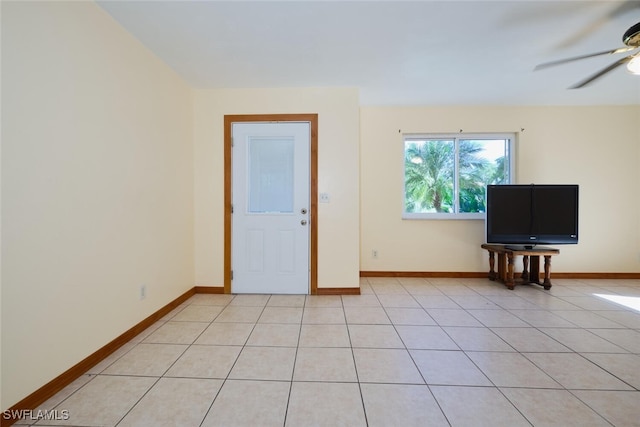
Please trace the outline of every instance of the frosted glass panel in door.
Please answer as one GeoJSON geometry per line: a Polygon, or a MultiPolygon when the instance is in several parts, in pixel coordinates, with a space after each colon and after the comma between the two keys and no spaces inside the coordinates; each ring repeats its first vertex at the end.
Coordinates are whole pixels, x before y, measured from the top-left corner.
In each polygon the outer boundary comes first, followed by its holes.
{"type": "Polygon", "coordinates": [[[250,213],[269,213],[273,212],[286,213],[293,213],[294,175],[294,139],[289,137],[275,138],[254,137],[249,139],[248,192],[248,209],[250,213]]]}

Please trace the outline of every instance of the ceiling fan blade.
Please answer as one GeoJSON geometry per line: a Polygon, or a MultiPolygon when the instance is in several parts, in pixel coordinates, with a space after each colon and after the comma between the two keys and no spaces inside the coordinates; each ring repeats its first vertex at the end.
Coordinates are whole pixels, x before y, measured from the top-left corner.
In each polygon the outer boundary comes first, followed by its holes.
{"type": "Polygon", "coordinates": [[[617,61],[587,78],[583,80],[575,85],[570,87],[570,89],[576,89],[581,88],[589,84],[609,72],[631,60],[635,55],[630,55],[617,61]]]}
{"type": "Polygon", "coordinates": [[[537,65],[533,70],[538,70],[579,60],[604,55],[610,54],[614,54],[626,52],[636,49],[636,47],[625,47],[627,46],[616,49],[605,51],[584,55],[573,57],[563,59],[544,63],[537,65]]]}

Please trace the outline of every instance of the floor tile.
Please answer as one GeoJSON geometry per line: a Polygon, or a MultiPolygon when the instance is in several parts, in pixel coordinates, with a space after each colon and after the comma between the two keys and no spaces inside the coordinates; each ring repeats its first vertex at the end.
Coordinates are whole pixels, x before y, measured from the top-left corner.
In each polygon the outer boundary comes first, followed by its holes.
{"type": "Polygon", "coordinates": [[[375,293],[372,288],[367,282],[366,284],[362,284],[360,290],[360,295],[375,295],[375,293]]]}
{"type": "Polygon", "coordinates": [[[245,344],[254,327],[254,324],[248,323],[212,323],[199,337],[194,344],[201,345],[237,345],[241,346],[245,344]]]}
{"type": "Polygon", "coordinates": [[[305,307],[303,314],[303,324],[342,324],[346,323],[343,309],[335,307],[305,307]]]}
{"type": "Polygon", "coordinates": [[[305,302],[305,307],[325,307],[342,308],[342,299],[340,295],[307,295],[305,302]]]}
{"type": "Polygon", "coordinates": [[[380,301],[379,301],[377,296],[373,294],[369,295],[342,295],[342,302],[344,307],[381,307],[380,301]]]}
{"type": "Polygon", "coordinates": [[[435,278],[430,281],[433,283],[446,295],[452,296],[457,295],[457,296],[464,295],[478,295],[474,290],[464,285],[461,280],[457,279],[451,279],[450,281],[440,278],[435,278]]]}
{"type": "Polygon", "coordinates": [[[354,348],[353,350],[359,382],[388,383],[419,384],[424,384],[424,380],[415,366],[409,354],[406,350],[396,349],[376,349],[354,348]]]}
{"type": "Polygon", "coordinates": [[[589,331],[626,350],[633,353],[640,354],[640,331],[629,329],[588,329],[589,331]]]}
{"type": "Polygon", "coordinates": [[[413,296],[406,294],[379,294],[378,298],[383,307],[410,308],[417,308],[421,307],[418,303],[413,296]]]}
{"type": "Polygon", "coordinates": [[[435,320],[428,315],[424,309],[420,308],[385,308],[386,314],[393,324],[398,325],[436,325],[435,320]]]}
{"type": "Polygon", "coordinates": [[[245,306],[264,307],[267,303],[271,296],[266,294],[240,294],[235,296],[232,301],[230,301],[229,305],[234,306],[245,306]]]}
{"type": "Polygon", "coordinates": [[[315,381],[338,382],[357,382],[357,378],[352,351],[350,348],[299,348],[296,357],[293,380],[296,381],[315,381]]]}
{"type": "Polygon", "coordinates": [[[222,310],[224,306],[206,305],[193,305],[193,304],[186,307],[170,320],[172,321],[201,322],[212,322],[215,318],[222,310]]]}
{"type": "Polygon", "coordinates": [[[362,384],[361,389],[367,420],[369,427],[386,427],[391,426],[414,427],[421,427],[428,426],[432,427],[443,426],[449,426],[447,421],[427,386],[421,385],[386,384],[362,384]]]}
{"type": "Polygon", "coordinates": [[[594,352],[617,353],[626,353],[626,350],[586,330],[582,329],[548,328],[540,328],[540,331],[546,334],[576,352],[594,352]]]}
{"type": "Polygon", "coordinates": [[[376,295],[393,294],[408,295],[408,293],[400,283],[396,282],[397,283],[389,283],[381,284],[371,283],[372,288],[376,295]]]}
{"type": "Polygon", "coordinates": [[[468,311],[471,315],[479,321],[485,326],[490,327],[520,327],[529,326],[528,324],[516,316],[507,311],[502,309],[496,310],[483,310],[473,309],[468,311]]]}
{"type": "Polygon", "coordinates": [[[267,307],[296,307],[301,308],[305,306],[306,295],[272,295],[269,299],[267,303],[267,307]]]}
{"type": "Polygon", "coordinates": [[[402,283],[403,288],[410,294],[414,296],[427,295],[445,295],[438,288],[430,284],[425,281],[425,283],[402,283]]]}
{"type": "Polygon", "coordinates": [[[222,380],[175,378],[161,378],[130,412],[126,416],[118,425],[118,427],[133,427],[162,426],[171,427],[179,425],[190,426],[195,426],[200,424],[204,418],[216,394],[222,385],[222,380]]]}
{"type": "Polygon", "coordinates": [[[418,326],[398,325],[396,329],[407,349],[423,349],[446,350],[459,350],[459,346],[447,335],[441,327],[437,326],[418,326]]]}
{"type": "Polygon", "coordinates": [[[600,316],[597,311],[595,312],[579,310],[571,310],[567,311],[561,310],[555,310],[554,314],[567,320],[581,328],[624,328],[624,326],[618,323],[600,316]]]}
{"type": "Polygon", "coordinates": [[[449,297],[443,294],[439,295],[422,295],[414,296],[414,299],[425,309],[460,309],[461,307],[457,304],[449,297]]]}
{"type": "Polygon", "coordinates": [[[551,295],[556,297],[569,296],[579,296],[584,295],[583,293],[576,291],[565,285],[565,282],[572,279],[554,279],[552,288],[547,292],[551,295]]]}
{"type": "Polygon", "coordinates": [[[562,296],[561,299],[579,307],[586,310],[624,310],[624,307],[609,301],[599,298],[595,296],[562,296]]]}
{"type": "Polygon", "coordinates": [[[444,330],[460,348],[464,350],[475,351],[515,351],[512,347],[489,329],[485,328],[455,327],[443,327],[444,330]]]}
{"type": "Polygon", "coordinates": [[[87,370],[86,374],[91,374],[96,375],[102,372],[117,360],[136,346],[139,342],[133,342],[131,341],[118,348],[115,352],[111,354],[94,366],[87,370]]]}
{"type": "Polygon", "coordinates": [[[303,307],[275,307],[267,306],[262,313],[259,319],[258,323],[281,323],[300,324],[302,320],[303,307]]]}
{"type": "Polygon", "coordinates": [[[300,325],[292,324],[259,324],[261,323],[255,325],[253,330],[247,341],[246,345],[251,346],[273,346],[296,347],[298,344],[300,325]]]}
{"type": "Polygon", "coordinates": [[[491,387],[430,386],[432,392],[447,418],[453,427],[462,426],[493,427],[497,425],[514,427],[519,426],[532,426],[520,413],[500,392],[497,388],[491,387]]]}
{"type": "Polygon", "coordinates": [[[567,389],[589,389],[612,390],[631,390],[630,386],[621,381],[617,378],[581,356],[574,353],[528,353],[523,354],[541,369],[567,389]]]}
{"type": "MultiPolygon", "coordinates": [[[[60,391],[40,405],[34,411],[43,410],[52,410],[74,393],[90,381],[97,377],[91,374],[86,374],[81,376],[66,386],[60,391]]],[[[31,424],[31,420],[27,423],[25,419],[24,422],[18,422],[14,425],[31,424]]],[[[63,407],[59,410],[65,409],[63,407]]]]}
{"type": "Polygon", "coordinates": [[[352,347],[357,348],[363,347],[366,348],[405,348],[404,344],[398,335],[395,329],[392,325],[349,325],[348,328],[352,347]]]}
{"type": "Polygon", "coordinates": [[[584,353],[583,356],[603,369],[614,375],[621,380],[635,388],[640,390],[640,356],[635,354],[614,354],[592,353],[584,353]]]}
{"type": "Polygon", "coordinates": [[[189,347],[167,372],[164,376],[171,377],[200,378],[214,378],[223,379],[227,377],[242,348],[238,346],[222,346],[200,345],[194,345],[189,347]]]}
{"type": "Polygon", "coordinates": [[[142,343],[135,347],[103,371],[103,374],[118,375],[162,376],[170,367],[184,352],[187,348],[187,345],[163,344],[148,344],[142,343]]]}
{"type": "Polygon", "coordinates": [[[208,305],[225,306],[231,302],[234,298],[234,295],[226,294],[208,294],[200,293],[192,296],[187,302],[191,305],[208,305]]]}
{"type": "Polygon", "coordinates": [[[467,355],[474,363],[491,381],[495,385],[499,387],[514,387],[545,388],[549,389],[558,388],[562,388],[559,384],[525,357],[518,353],[488,352],[466,352],[467,355]]]}
{"type": "Polygon", "coordinates": [[[443,326],[475,326],[479,327],[483,325],[465,310],[461,309],[438,309],[426,308],[427,313],[435,320],[438,325],[443,326]]]}
{"type": "Polygon", "coordinates": [[[161,318],[160,320],[159,318],[159,322],[163,323],[169,320],[174,317],[188,306],[190,305],[189,303],[185,302],[172,310],[161,318]]]}
{"type": "Polygon", "coordinates": [[[450,295],[450,298],[457,304],[461,307],[468,310],[473,309],[495,309],[499,308],[497,305],[488,299],[480,295],[476,295],[474,291],[474,295],[450,295]]]}
{"type": "Polygon", "coordinates": [[[634,427],[639,425],[640,413],[639,397],[638,392],[610,391],[591,391],[582,390],[571,392],[606,419],[612,424],[617,427],[634,427]]]}
{"type": "Polygon", "coordinates": [[[256,426],[267,427],[283,427],[291,382],[268,381],[227,380],[221,389],[203,423],[201,427],[252,427],[256,426]]]}
{"type": "Polygon", "coordinates": [[[347,426],[352,427],[367,426],[359,387],[357,383],[295,382],[292,385],[285,426],[292,427],[319,426],[347,426]]]}
{"type": "Polygon", "coordinates": [[[302,325],[300,336],[299,345],[301,347],[350,347],[350,341],[347,326],[345,325],[302,325]]]}
{"type": "Polygon", "coordinates": [[[209,323],[201,322],[168,321],[145,339],[144,338],[143,343],[154,343],[177,344],[192,344],[198,337],[209,325],[209,323]]]}
{"type": "Polygon", "coordinates": [[[516,293],[523,292],[521,291],[525,288],[521,286],[516,287],[516,290],[510,290],[503,285],[489,280],[489,284],[471,284],[467,286],[479,295],[486,296],[496,295],[499,296],[501,295],[506,296],[512,296],[516,293]]]}
{"type": "Polygon", "coordinates": [[[390,324],[391,322],[385,311],[382,307],[360,307],[353,306],[349,307],[345,307],[344,311],[347,323],[352,324],[390,324]]]}
{"type": "Polygon", "coordinates": [[[597,314],[608,319],[616,322],[628,328],[639,329],[640,331],[640,313],[636,312],[628,311],[598,311],[597,314]]]}
{"type": "Polygon", "coordinates": [[[576,328],[576,325],[556,315],[552,311],[542,310],[534,310],[510,309],[509,312],[510,312],[530,325],[534,327],[551,327],[576,328]]]}
{"type": "Polygon", "coordinates": [[[502,392],[511,402],[529,421],[535,427],[555,427],[561,425],[565,427],[582,427],[586,426],[601,427],[610,427],[610,424],[594,411],[566,390],[552,390],[521,388],[501,388],[502,392]]]}
{"type": "Polygon", "coordinates": [[[547,335],[534,328],[491,328],[492,331],[517,351],[522,352],[571,352],[570,349],[547,335]]]}
{"type": "Polygon", "coordinates": [[[521,295],[521,297],[534,304],[541,309],[553,311],[560,310],[580,310],[580,308],[575,305],[568,302],[558,297],[553,296],[542,292],[538,292],[533,295],[521,295]]]}
{"type": "Polygon", "coordinates": [[[228,378],[235,379],[267,380],[286,381],[290,381],[292,378],[296,349],[287,347],[244,347],[239,356],[228,378]]]}
{"type": "Polygon", "coordinates": [[[432,385],[457,385],[480,386],[492,386],[489,380],[468,357],[464,352],[459,351],[410,350],[410,354],[427,384],[432,385]]]}
{"type": "Polygon", "coordinates": [[[254,323],[256,322],[262,313],[264,307],[233,305],[229,305],[221,312],[215,320],[215,322],[254,323]]]}
{"type": "Polygon", "coordinates": [[[540,309],[540,307],[526,300],[526,299],[515,296],[487,296],[487,298],[502,308],[507,310],[516,309],[528,309],[533,310],[540,309]]]}
{"type": "Polygon", "coordinates": [[[68,411],[69,420],[46,420],[48,425],[99,426],[115,426],[150,388],[155,384],[158,378],[144,377],[116,376],[98,375],[61,404],[60,408],[68,411]]]}

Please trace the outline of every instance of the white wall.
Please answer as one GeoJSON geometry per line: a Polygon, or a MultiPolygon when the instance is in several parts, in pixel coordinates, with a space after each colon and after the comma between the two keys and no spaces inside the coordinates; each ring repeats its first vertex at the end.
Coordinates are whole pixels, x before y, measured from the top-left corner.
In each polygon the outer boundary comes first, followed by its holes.
{"type": "Polygon", "coordinates": [[[3,2],[2,7],[2,332],[2,408],[10,407],[193,286],[193,181],[192,104],[190,89],[169,69],[95,4],[87,2],[3,2]],[[139,300],[139,286],[147,285],[147,299],[139,300]]]}
{"type": "Polygon", "coordinates": [[[403,133],[442,132],[518,132],[517,183],[575,183],[580,185],[579,245],[558,246],[562,255],[553,258],[552,272],[640,272],[640,170],[637,165],[640,154],[640,106],[618,107],[365,107],[361,107],[361,271],[420,271],[482,272],[488,268],[488,255],[479,248],[484,240],[484,221],[477,220],[402,220],[403,133]],[[378,249],[378,259],[371,258],[372,249],[378,249]]]}
{"type": "Polygon", "coordinates": [[[223,286],[223,213],[224,190],[223,127],[224,115],[235,114],[317,113],[319,122],[318,139],[318,191],[330,193],[330,204],[318,203],[318,287],[359,287],[359,281],[359,159],[359,113],[358,92],[354,89],[290,88],[286,89],[254,89],[202,90],[196,91],[194,96],[195,190],[196,204],[195,213],[195,270],[196,284],[202,286],[223,286]]]}

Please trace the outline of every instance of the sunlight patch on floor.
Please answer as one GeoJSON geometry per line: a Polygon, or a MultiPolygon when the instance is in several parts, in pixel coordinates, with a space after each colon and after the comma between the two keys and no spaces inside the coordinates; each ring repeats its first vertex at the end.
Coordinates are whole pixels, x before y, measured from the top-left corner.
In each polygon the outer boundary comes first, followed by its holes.
{"type": "Polygon", "coordinates": [[[640,311],[640,297],[635,297],[620,295],[593,294],[593,295],[613,302],[633,309],[639,311],[640,311]]]}

